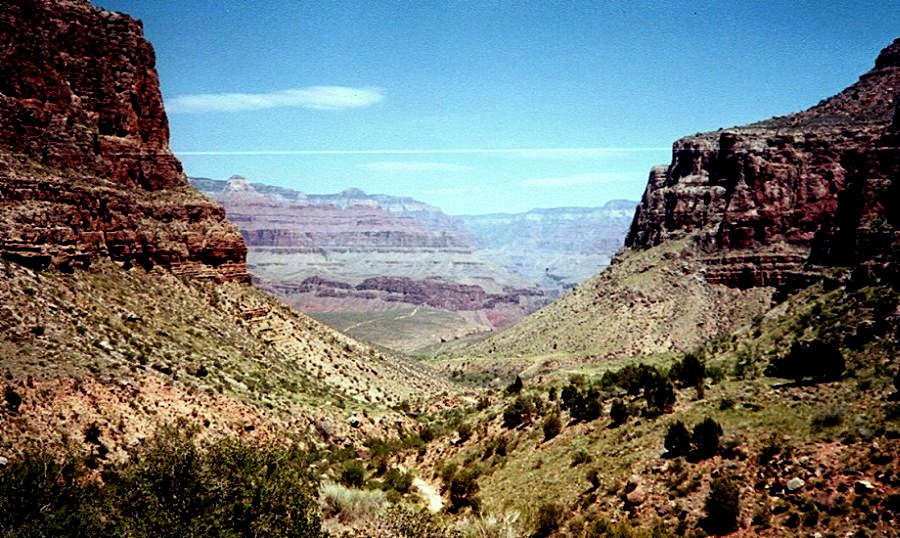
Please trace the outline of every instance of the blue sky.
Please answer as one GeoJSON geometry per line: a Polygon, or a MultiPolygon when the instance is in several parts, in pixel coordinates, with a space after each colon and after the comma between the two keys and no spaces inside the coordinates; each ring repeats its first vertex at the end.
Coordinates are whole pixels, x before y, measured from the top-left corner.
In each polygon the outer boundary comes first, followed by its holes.
{"type": "Polygon", "coordinates": [[[682,136],[802,110],[844,88],[872,66],[877,52],[900,34],[900,2],[794,2],[742,1],[691,2],[453,1],[199,0],[95,0],[95,4],[140,18],[155,49],[172,132],[171,145],[190,175],[223,179],[234,174],[311,193],[335,192],[353,186],[372,192],[411,196],[438,205],[451,214],[525,211],[534,207],[600,205],[613,198],[639,199],[651,165],[669,162],[671,142],[682,136]]]}

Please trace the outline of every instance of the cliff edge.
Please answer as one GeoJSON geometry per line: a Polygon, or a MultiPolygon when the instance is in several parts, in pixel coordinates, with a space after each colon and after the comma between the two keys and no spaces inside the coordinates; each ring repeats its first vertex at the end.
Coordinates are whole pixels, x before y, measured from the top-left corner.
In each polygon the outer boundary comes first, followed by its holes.
{"type": "Polygon", "coordinates": [[[64,270],[87,266],[99,256],[107,256],[127,266],[140,265],[149,270],[155,267],[207,280],[248,282],[245,245],[237,228],[225,220],[224,209],[202,197],[189,185],[180,164],[168,147],[169,131],[156,72],[154,48],[144,39],[141,24],[128,16],[96,9],[88,1],[6,0],[0,13],[0,252],[5,257],[36,268],[54,266],[64,270]]]}
{"type": "Polygon", "coordinates": [[[707,280],[741,288],[763,286],[796,289],[818,278],[809,264],[850,266],[878,274],[898,239],[897,216],[898,128],[900,123],[895,96],[900,89],[900,38],[880,52],[874,67],[849,88],[805,111],[744,126],[682,138],[674,144],[671,165],[654,168],[626,240],[626,246],[643,250],[669,240],[693,237],[708,255],[707,280]]]}

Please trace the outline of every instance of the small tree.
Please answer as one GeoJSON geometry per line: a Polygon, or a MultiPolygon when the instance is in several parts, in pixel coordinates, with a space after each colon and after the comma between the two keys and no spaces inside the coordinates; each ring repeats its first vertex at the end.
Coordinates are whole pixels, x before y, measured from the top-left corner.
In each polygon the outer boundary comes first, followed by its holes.
{"type": "Polygon", "coordinates": [[[661,413],[669,411],[675,402],[675,394],[674,387],[670,381],[664,377],[660,376],[656,376],[650,381],[650,385],[645,390],[645,397],[650,411],[661,413]]]}
{"type": "Polygon", "coordinates": [[[723,432],[722,428],[716,421],[709,417],[694,427],[692,432],[691,439],[695,449],[696,454],[701,458],[706,458],[714,456],[718,453],[720,441],[720,437],[723,432]]]}
{"type": "Polygon", "coordinates": [[[524,386],[523,382],[519,375],[516,375],[515,379],[506,389],[507,394],[519,394],[522,390],[524,386]]]}
{"type": "Polygon", "coordinates": [[[705,502],[705,508],[707,515],[704,526],[708,531],[714,534],[726,534],[736,530],[740,512],[740,496],[737,484],[728,477],[718,477],[711,482],[709,494],[705,502]]]}
{"type": "Polygon", "coordinates": [[[516,427],[535,412],[535,407],[530,398],[519,395],[516,399],[507,406],[503,413],[503,421],[504,425],[508,430],[516,427]]]}
{"type": "Polygon", "coordinates": [[[543,426],[544,440],[547,441],[557,436],[562,430],[562,422],[558,414],[554,413],[544,419],[543,426]]]}
{"type": "Polygon", "coordinates": [[[629,415],[628,406],[621,399],[617,399],[612,402],[610,413],[610,417],[614,424],[619,425],[623,424],[627,419],[629,415]]]}
{"type": "Polygon", "coordinates": [[[679,420],[669,426],[664,441],[664,445],[668,452],[673,455],[683,455],[688,453],[691,448],[691,436],[683,422],[679,420]]]}
{"type": "Polygon", "coordinates": [[[360,488],[365,484],[365,471],[361,462],[354,459],[347,464],[342,471],[341,476],[341,483],[347,487],[360,488]]]}
{"type": "Polygon", "coordinates": [[[689,352],[679,361],[674,364],[670,372],[669,377],[681,387],[695,387],[702,384],[705,376],[706,368],[705,362],[694,352],[689,352]]]}

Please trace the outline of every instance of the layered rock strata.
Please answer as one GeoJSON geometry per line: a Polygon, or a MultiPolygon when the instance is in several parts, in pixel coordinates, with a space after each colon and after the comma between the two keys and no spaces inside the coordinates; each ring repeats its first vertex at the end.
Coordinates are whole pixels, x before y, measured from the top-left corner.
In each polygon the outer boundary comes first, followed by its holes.
{"type": "Polygon", "coordinates": [[[895,110],[895,95],[900,89],[900,39],[880,52],[874,67],[849,88],[805,111],[746,126],[683,138],[674,144],[671,165],[653,169],[626,241],[627,247],[647,248],[669,240],[692,236],[708,254],[707,281],[735,287],[771,286],[790,289],[806,285],[819,275],[810,262],[852,266],[883,255],[896,244],[897,154],[895,110]]]}
{"type": "Polygon", "coordinates": [[[409,306],[425,306],[455,312],[478,312],[484,322],[482,330],[506,325],[534,310],[544,302],[543,293],[535,287],[528,287],[525,280],[495,268],[478,257],[464,236],[456,232],[453,220],[434,207],[409,199],[367,194],[355,188],[333,195],[309,195],[288,189],[248,183],[244,177],[234,176],[227,181],[196,178],[191,180],[201,191],[225,206],[230,220],[238,225],[249,249],[250,268],[257,283],[299,309],[308,312],[379,312],[409,306]]]}
{"type": "Polygon", "coordinates": [[[246,248],[236,227],[226,221],[224,209],[200,196],[188,183],[181,166],[168,147],[169,131],[159,86],[153,48],[144,38],[141,24],[127,16],[96,9],[85,0],[55,2],[48,0],[7,0],[0,11],[0,252],[6,257],[40,268],[52,265],[65,270],[85,266],[99,256],[108,256],[128,266],[158,267],[181,274],[220,281],[250,281],[245,262],[246,248]]]}

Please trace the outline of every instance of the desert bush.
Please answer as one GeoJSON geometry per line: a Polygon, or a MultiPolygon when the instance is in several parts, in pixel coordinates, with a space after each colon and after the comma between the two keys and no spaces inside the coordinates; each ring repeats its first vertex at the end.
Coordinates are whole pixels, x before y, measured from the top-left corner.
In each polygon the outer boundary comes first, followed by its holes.
{"type": "Polygon", "coordinates": [[[361,461],[355,459],[348,462],[342,470],[341,473],[340,482],[345,486],[352,488],[361,488],[365,483],[365,470],[361,461]]]}
{"type": "Polygon", "coordinates": [[[740,512],[740,496],[738,486],[734,481],[727,477],[720,477],[713,480],[710,485],[710,491],[705,502],[706,518],[703,524],[707,531],[716,534],[726,534],[736,530],[740,512]]]}
{"type": "Polygon", "coordinates": [[[379,490],[363,490],[348,488],[338,484],[328,483],[322,486],[319,497],[323,512],[326,517],[334,517],[344,523],[372,520],[378,511],[385,506],[386,500],[384,492],[379,490]]]}
{"type": "Polygon", "coordinates": [[[619,425],[623,424],[627,419],[630,414],[627,404],[620,399],[617,399],[612,402],[610,410],[610,417],[614,424],[619,425]]]}
{"type": "Polygon", "coordinates": [[[545,502],[540,505],[534,517],[534,524],[535,530],[533,536],[538,537],[547,537],[557,530],[561,522],[563,514],[562,508],[554,502],[545,502]]]}
{"type": "Polygon", "coordinates": [[[521,392],[524,386],[521,376],[517,375],[512,383],[506,387],[506,393],[511,395],[518,394],[521,392]]]}
{"type": "Polygon", "coordinates": [[[701,458],[706,458],[711,457],[718,453],[720,441],[720,437],[723,432],[722,428],[716,421],[709,417],[693,427],[691,438],[693,445],[695,454],[701,458]]]}
{"type": "Polygon", "coordinates": [[[691,436],[683,422],[679,420],[670,425],[665,436],[664,445],[667,451],[673,455],[683,455],[688,453],[691,448],[691,436]]]}
{"type": "Polygon", "coordinates": [[[588,452],[584,449],[580,449],[572,455],[572,467],[577,466],[582,464],[591,462],[592,458],[588,452]]]}
{"type": "Polygon", "coordinates": [[[810,420],[811,430],[814,432],[820,432],[826,429],[839,426],[843,423],[843,413],[838,407],[831,407],[827,409],[817,411],[810,420]]]}
{"type": "Polygon", "coordinates": [[[508,429],[512,429],[523,423],[527,419],[529,419],[536,411],[535,405],[531,398],[519,394],[506,408],[503,413],[503,425],[508,429]]]}
{"type": "Polygon", "coordinates": [[[478,499],[477,494],[480,488],[477,482],[477,472],[473,470],[468,470],[460,472],[454,472],[447,485],[450,503],[449,511],[454,513],[466,507],[471,507],[473,511],[477,513],[480,507],[480,499],[478,499]]]}
{"type": "Polygon", "coordinates": [[[466,422],[463,422],[458,425],[457,430],[458,435],[460,440],[464,442],[468,440],[471,436],[472,432],[472,425],[466,422]]]}
{"type": "Polygon", "coordinates": [[[83,465],[73,458],[61,462],[54,460],[49,454],[38,452],[28,452],[20,458],[14,460],[0,470],[0,536],[83,536],[90,535],[96,515],[90,512],[91,500],[97,496],[98,488],[85,482],[87,471],[83,465]]]}
{"type": "Polygon", "coordinates": [[[542,425],[544,436],[544,440],[547,441],[557,436],[562,430],[562,422],[558,414],[554,413],[546,417],[542,425]]]}
{"type": "Polygon", "coordinates": [[[319,512],[311,496],[315,478],[310,473],[311,455],[300,450],[281,447],[254,448],[238,440],[221,441],[203,450],[196,445],[196,429],[180,424],[163,428],[147,443],[129,451],[129,459],[105,467],[102,482],[89,479],[80,457],[55,459],[44,453],[28,453],[0,470],[0,536],[128,536],[137,538],[163,536],[322,536],[319,512]]]}
{"type": "Polygon", "coordinates": [[[663,413],[670,411],[676,399],[674,387],[670,381],[661,375],[653,377],[649,382],[649,384],[645,389],[645,397],[650,414],[663,413]]]}
{"type": "Polygon", "coordinates": [[[419,434],[421,440],[425,443],[429,443],[435,439],[436,435],[435,431],[430,425],[425,425],[420,429],[419,434]]]}
{"type": "Polygon", "coordinates": [[[669,375],[670,379],[681,387],[695,387],[703,383],[706,372],[706,364],[696,351],[684,354],[683,358],[675,363],[670,370],[669,375]]]}
{"type": "Polygon", "coordinates": [[[584,387],[583,391],[581,386],[575,383],[571,383],[563,388],[561,397],[562,401],[561,405],[561,409],[567,409],[572,419],[580,421],[590,421],[595,420],[601,416],[602,412],[602,405],[599,399],[600,395],[596,389],[591,387],[584,387]]]}
{"type": "Polygon", "coordinates": [[[384,489],[389,490],[394,490],[401,494],[405,494],[409,492],[413,482],[413,478],[410,473],[401,471],[398,469],[389,469],[384,475],[382,479],[384,489]]]}
{"type": "Polygon", "coordinates": [[[846,362],[840,350],[833,346],[817,340],[809,343],[794,342],[786,355],[771,362],[764,372],[765,376],[791,379],[798,383],[803,380],[809,378],[815,381],[827,381],[840,379],[846,369],[846,362]]]}
{"type": "Polygon", "coordinates": [[[4,398],[7,409],[12,413],[17,413],[21,405],[22,401],[21,397],[11,386],[7,385],[4,390],[4,398]]]}

